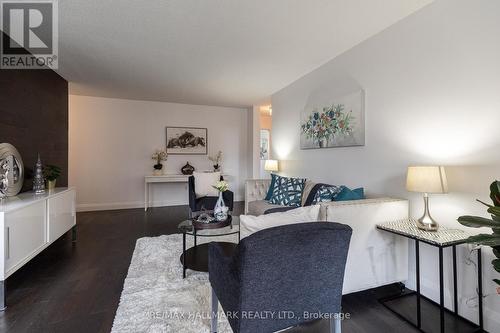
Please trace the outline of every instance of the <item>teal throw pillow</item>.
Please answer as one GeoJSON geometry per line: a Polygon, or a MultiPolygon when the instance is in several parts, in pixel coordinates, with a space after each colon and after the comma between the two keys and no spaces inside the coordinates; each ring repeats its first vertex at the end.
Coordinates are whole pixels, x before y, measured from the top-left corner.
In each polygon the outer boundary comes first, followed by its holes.
{"type": "Polygon", "coordinates": [[[334,199],[334,201],[341,201],[356,200],[360,200],[365,198],[364,195],[364,188],[359,188],[352,190],[345,186],[343,186],[343,188],[340,192],[334,199]]]}

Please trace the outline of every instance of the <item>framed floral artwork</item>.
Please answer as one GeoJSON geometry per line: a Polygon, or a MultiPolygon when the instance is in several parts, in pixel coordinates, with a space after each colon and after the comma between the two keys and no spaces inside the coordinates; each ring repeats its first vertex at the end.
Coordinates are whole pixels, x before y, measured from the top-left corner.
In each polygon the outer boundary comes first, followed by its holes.
{"type": "Polygon", "coordinates": [[[365,144],[364,98],[364,90],[360,91],[337,98],[330,98],[320,93],[315,94],[308,102],[301,115],[300,134],[300,149],[312,149],[357,146],[361,146],[365,144]]]}

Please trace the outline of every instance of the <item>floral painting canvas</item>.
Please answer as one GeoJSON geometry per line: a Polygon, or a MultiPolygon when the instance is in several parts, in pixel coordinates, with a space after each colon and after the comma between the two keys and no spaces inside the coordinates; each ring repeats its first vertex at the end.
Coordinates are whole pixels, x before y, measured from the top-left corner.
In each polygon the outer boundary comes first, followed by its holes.
{"type": "Polygon", "coordinates": [[[365,144],[364,97],[364,91],[360,91],[337,98],[331,98],[316,94],[310,98],[301,116],[300,133],[300,145],[301,149],[310,149],[353,146],[360,146],[365,144]]]}

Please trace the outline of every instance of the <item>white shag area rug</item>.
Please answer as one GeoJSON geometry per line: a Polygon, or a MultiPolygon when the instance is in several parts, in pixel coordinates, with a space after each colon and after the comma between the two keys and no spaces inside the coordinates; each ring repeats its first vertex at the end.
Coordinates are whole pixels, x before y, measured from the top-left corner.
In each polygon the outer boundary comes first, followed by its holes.
{"type": "MultiPolygon", "coordinates": [[[[157,237],[137,239],[136,245],[121,296],[120,302],[115,317],[112,329],[112,333],[139,332],[146,332],[157,333],[161,332],[194,333],[210,332],[211,292],[207,273],[193,271],[188,269],[186,279],[182,279],[182,266],[179,259],[182,252],[182,234],[176,234],[157,237]]],[[[215,241],[237,242],[237,234],[219,237],[198,237],[198,244],[215,241]]],[[[232,332],[226,318],[220,314],[218,322],[218,333],[228,333],[232,332]]],[[[187,248],[191,247],[194,241],[192,236],[187,235],[187,248]]],[[[223,313],[219,304],[219,314],[223,313]]]]}

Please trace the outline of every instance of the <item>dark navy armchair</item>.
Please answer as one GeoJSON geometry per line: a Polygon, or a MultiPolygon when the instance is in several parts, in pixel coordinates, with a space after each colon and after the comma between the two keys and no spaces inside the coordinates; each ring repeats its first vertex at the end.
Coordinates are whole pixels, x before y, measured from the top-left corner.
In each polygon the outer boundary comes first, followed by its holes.
{"type": "MultiPolygon", "coordinates": [[[[227,257],[218,243],[211,243],[209,247],[209,278],[212,288],[212,313],[216,313],[219,300],[225,313],[234,313],[228,319],[233,331],[237,333],[274,332],[309,321],[303,318],[303,312],[316,313],[340,314],[344,273],[352,229],[346,225],[330,222],[312,222],[274,227],[260,231],[242,240],[233,256],[227,257]],[[266,311],[276,312],[276,315],[258,319],[250,318],[249,312],[271,313],[266,311]],[[278,319],[278,313],[284,314],[278,319]]],[[[340,332],[340,321],[336,315],[336,320],[331,320],[332,332],[340,332]]],[[[216,332],[217,316],[212,317],[212,332],[216,332]]]]}
{"type": "MultiPolygon", "coordinates": [[[[190,209],[189,214],[190,218],[194,217],[203,210],[207,210],[210,211],[214,209],[218,198],[217,196],[209,196],[198,198],[196,198],[195,191],[195,183],[194,176],[190,176],[188,179],[189,208],[190,209]]],[[[229,208],[229,212],[233,212],[234,198],[234,193],[230,190],[223,192],[223,197],[225,205],[229,208]]],[[[224,180],[221,175],[220,180],[224,180]]]]}

